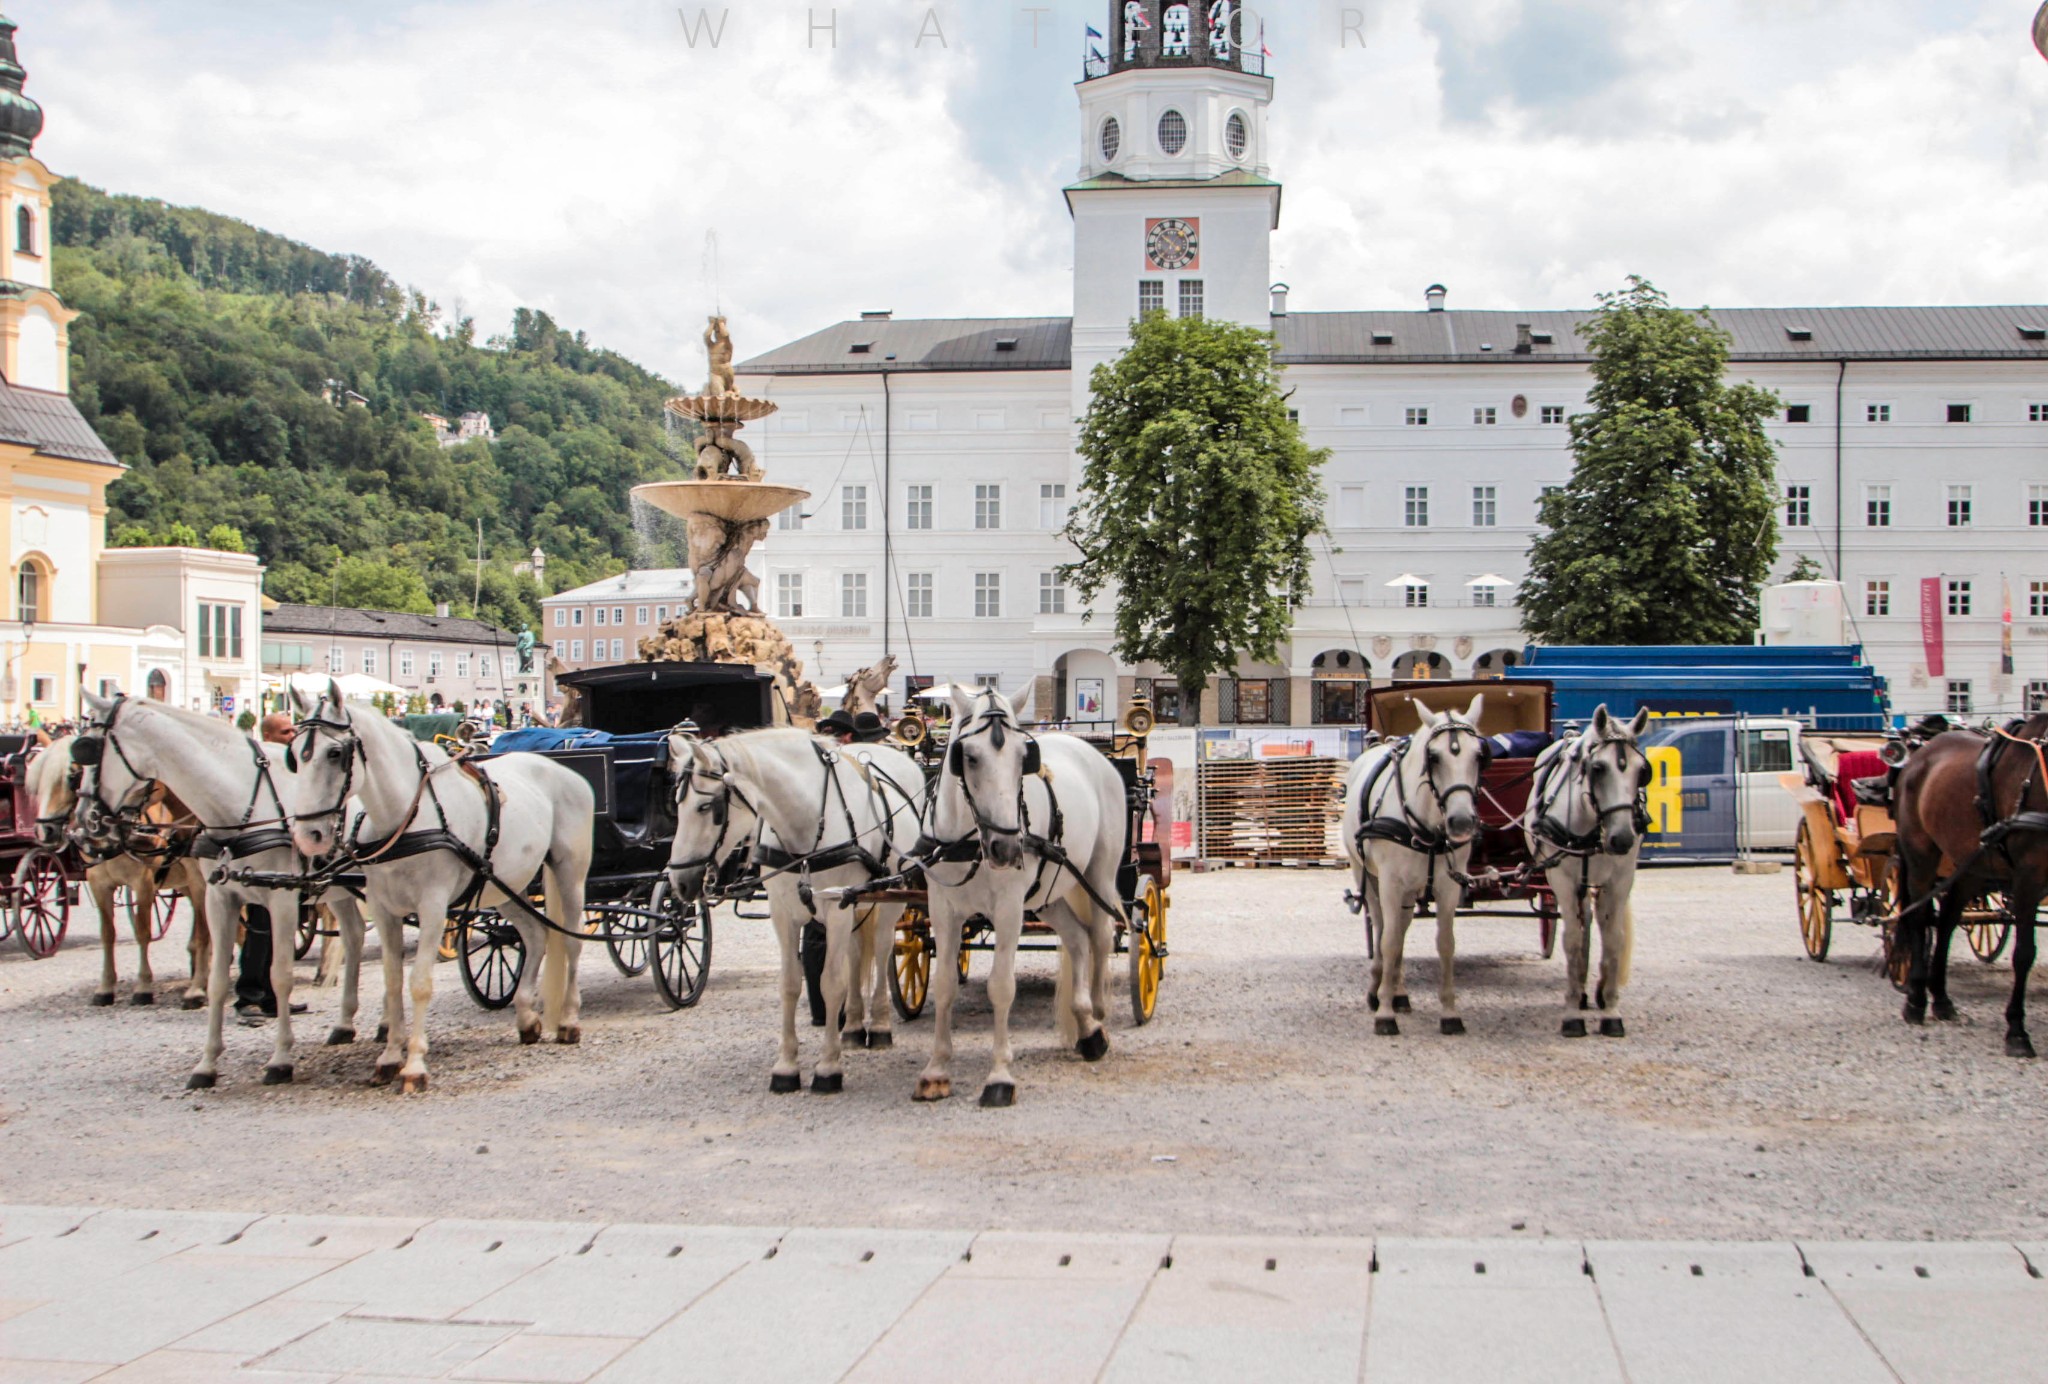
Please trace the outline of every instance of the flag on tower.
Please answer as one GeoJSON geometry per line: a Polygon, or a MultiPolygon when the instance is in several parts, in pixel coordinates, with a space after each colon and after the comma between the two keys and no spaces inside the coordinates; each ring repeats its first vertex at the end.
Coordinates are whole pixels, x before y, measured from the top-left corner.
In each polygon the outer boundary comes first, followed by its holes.
{"type": "Polygon", "coordinates": [[[2009,579],[2002,575],[2001,672],[2009,677],[2014,671],[2012,632],[2013,621],[2009,579]]]}

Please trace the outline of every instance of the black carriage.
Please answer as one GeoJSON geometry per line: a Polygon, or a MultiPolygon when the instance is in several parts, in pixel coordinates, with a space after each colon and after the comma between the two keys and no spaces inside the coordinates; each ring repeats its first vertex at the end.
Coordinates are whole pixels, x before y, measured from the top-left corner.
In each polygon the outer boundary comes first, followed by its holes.
{"type": "Polygon", "coordinates": [[[31,957],[42,959],[54,955],[63,942],[85,867],[76,847],[67,841],[56,848],[43,843],[37,832],[37,808],[26,782],[28,765],[41,746],[41,738],[32,734],[0,734],[0,940],[14,934],[31,957]]]}

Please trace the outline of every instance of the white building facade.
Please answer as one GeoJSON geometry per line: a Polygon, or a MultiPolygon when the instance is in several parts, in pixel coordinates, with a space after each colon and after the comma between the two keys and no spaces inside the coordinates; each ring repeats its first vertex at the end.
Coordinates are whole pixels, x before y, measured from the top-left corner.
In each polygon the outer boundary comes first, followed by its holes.
{"type": "MultiPolygon", "coordinates": [[[[1515,604],[1542,492],[1570,478],[1567,419],[1584,408],[1591,361],[1576,330],[1590,311],[1452,311],[1439,284],[1409,311],[1296,311],[1269,272],[1282,195],[1266,162],[1266,113],[1274,83],[1240,45],[1221,53],[1198,32],[1184,57],[1163,50],[1161,5],[1137,4],[1152,20],[1125,48],[1125,6],[1113,6],[1107,54],[1080,84],[1080,178],[1064,190],[1075,228],[1072,316],[900,321],[883,312],[838,324],[740,364],[740,387],[782,406],[749,440],[776,481],[812,490],[805,514],[787,513],[755,555],[767,607],[818,667],[851,669],[893,652],[912,688],[932,680],[1031,687],[1041,716],[1111,716],[1141,690],[1171,719],[1304,725],[1353,721],[1365,678],[1486,676],[1518,658],[1525,642],[1515,604]],[[1090,622],[1055,573],[1074,551],[1056,535],[1079,488],[1074,421],[1087,410],[1089,370],[1123,348],[1131,318],[1148,309],[1225,318],[1273,329],[1291,400],[1310,445],[1326,448],[1327,541],[1316,540],[1316,589],[1275,664],[1244,666],[1190,707],[1155,668],[1126,666],[1112,655],[1109,609],[1090,622]]],[[[2048,305],[1931,308],[1740,309],[1713,314],[1735,340],[1729,374],[1780,393],[1781,573],[1804,554],[1843,582],[1852,628],[1902,710],[2014,711],[2048,701],[2048,305]],[[1942,608],[1946,666],[1932,670],[1920,623],[1924,580],[1942,608]],[[2011,591],[2013,672],[2001,668],[2001,612],[2011,591]]]]}

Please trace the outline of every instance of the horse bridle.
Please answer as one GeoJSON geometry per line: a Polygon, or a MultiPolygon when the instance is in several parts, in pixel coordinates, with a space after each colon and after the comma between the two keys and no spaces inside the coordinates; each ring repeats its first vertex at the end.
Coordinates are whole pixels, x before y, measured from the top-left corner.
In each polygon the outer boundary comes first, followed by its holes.
{"type": "Polygon", "coordinates": [[[700,789],[696,783],[696,767],[694,763],[678,777],[674,798],[680,816],[684,801],[694,794],[707,800],[707,809],[719,831],[707,855],[680,862],[671,862],[668,868],[672,871],[703,869],[713,871],[722,868],[727,852],[727,840],[731,826],[731,802],[736,799],[759,819],[758,810],[728,778],[729,771],[715,776],[716,789],[700,789]]]}
{"type": "MultiPolygon", "coordinates": [[[[1423,779],[1436,802],[1441,819],[1448,820],[1448,802],[1453,795],[1462,792],[1469,798],[1476,820],[1477,812],[1477,784],[1454,783],[1447,790],[1438,784],[1434,765],[1430,761],[1430,747],[1439,736],[1450,735],[1452,739],[1449,749],[1453,756],[1462,752],[1456,738],[1460,733],[1469,733],[1479,740],[1482,769],[1491,759],[1490,749],[1485,739],[1475,728],[1464,722],[1449,719],[1432,729],[1423,737],[1424,768],[1423,779]]],[[[1401,792],[1401,778],[1398,773],[1395,778],[1396,791],[1401,792]]],[[[1400,800],[1405,814],[1408,810],[1405,796],[1400,800]]],[[[1421,826],[1410,817],[1412,825],[1421,826]]]]}
{"type": "MultiPolygon", "coordinates": [[[[953,737],[947,749],[944,762],[945,772],[958,779],[961,790],[985,847],[990,836],[1022,836],[1029,830],[1022,780],[1040,771],[1040,752],[1036,739],[1022,730],[1011,717],[990,707],[974,729],[953,737]],[[1024,739],[1026,750],[1018,793],[1018,820],[1015,826],[1001,826],[990,821],[976,799],[966,774],[962,746],[970,739],[987,736],[993,749],[1001,751],[1010,732],[1024,739]]],[[[935,780],[931,788],[935,799],[937,784],[935,780]]]]}
{"type": "Polygon", "coordinates": [[[1631,735],[1608,733],[1589,743],[1583,735],[1574,739],[1573,746],[1558,767],[1557,785],[1561,791],[1570,778],[1575,777],[1596,820],[1590,833],[1572,836],[1562,824],[1557,824],[1553,833],[1541,831],[1544,825],[1554,821],[1549,812],[1563,792],[1552,794],[1538,813],[1538,830],[1564,853],[1586,855],[1608,853],[1605,842],[1605,822],[1622,811],[1633,814],[1639,834],[1647,824],[1638,802],[1650,769],[1647,756],[1631,735]],[[1637,792],[1622,802],[1601,807],[1593,792],[1592,775],[1593,757],[1609,744],[1623,748],[1625,758],[1631,753],[1637,761],[1637,792]]]}
{"type": "Polygon", "coordinates": [[[76,800],[68,816],[80,816],[82,808],[91,807],[84,833],[90,839],[103,831],[123,851],[159,781],[135,768],[115,734],[116,723],[127,702],[125,697],[115,697],[103,724],[88,723],[88,728],[73,741],[70,753],[79,778],[73,786],[76,800]],[[103,775],[99,771],[109,748],[134,781],[119,807],[108,804],[102,794],[103,775]],[[84,769],[93,768],[90,790],[86,787],[84,769]]]}
{"type": "Polygon", "coordinates": [[[343,756],[343,775],[341,789],[333,807],[297,814],[298,821],[319,821],[331,817],[336,819],[337,845],[340,825],[352,793],[356,763],[365,759],[362,739],[350,724],[327,719],[318,712],[295,723],[292,738],[285,751],[287,769],[296,774],[301,763],[311,763],[318,733],[323,730],[331,732],[343,756]],[[307,751],[302,757],[297,751],[300,740],[306,741],[307,751]]]}

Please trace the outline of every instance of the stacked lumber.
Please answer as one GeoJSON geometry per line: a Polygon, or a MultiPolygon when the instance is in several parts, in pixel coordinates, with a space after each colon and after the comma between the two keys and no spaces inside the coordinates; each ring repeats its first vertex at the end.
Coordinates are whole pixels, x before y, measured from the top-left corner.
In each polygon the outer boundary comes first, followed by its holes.
{"type": "Polygon", "coordinates": [[[1199,761],[1197,779],[1197,850],[1203,859],[1261,862],[1316,862],[1342,859],[1339,831],[1346,760],[1335,758],[1290,756],[1270,758],[1199,761]]]}

